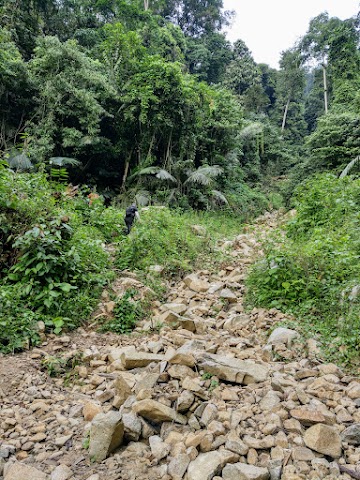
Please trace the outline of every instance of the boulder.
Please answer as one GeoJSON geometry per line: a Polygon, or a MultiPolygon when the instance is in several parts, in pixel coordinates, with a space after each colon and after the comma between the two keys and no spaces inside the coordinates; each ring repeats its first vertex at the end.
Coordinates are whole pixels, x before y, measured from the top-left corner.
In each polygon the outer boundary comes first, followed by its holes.
{"type": "Polygon", "coordinates": [[[181,315],[186,312],[188,306],[182,303],[167,303],[162,306],[165,310],[169,310],[177,314],[181,315]]]}
{"type": "Polygon", "coordinates": [[[237,301],[237,296],[228,288],[224,288],[220,293],[220,298],[229,302],[230,303],[236,303],[237,301]]]}
{"type": "Polygon", "coordinates": [[[342,451],[342,447],[341,440],[340,436],[334,428],[323,424],[316,424],[308,429],[305,433],[304,438],[305,445],[309,448],[319,453],[329,456],[333,458],[340,458],[342,451]]]}
{"type": "Polygon", "coordinates": [[[186,472],[187,469],[190,462],[190,457],[186,454],[180,454],[173,458],[172,458],[168,466],[168,474],[171,476],[172,480],[181,480],[186,472]]]}
{"type": "Polygon", "coordinates": [[[281,327],[279,327],[274,330],[270,336],[267,343],[268,345],[272,345],[281,344],[290,345],[293,340],[299,336],[298,332],[294,330],[289,329],[281,327]]]}
{"type": "Polygon", "coordinates": [[[247,361],[213,354],[203,353],[198,356],[199,367],[208,373],[215,375],[221,379],[227,381],[247,385],[253,383],[263,382],[268,378],[269,368],[265,366],[247,361]]]}
{"type": "Polygon", "coordinates": [[[127,398],[131,395],[132,391],[131,387],[130,386],[122,376],[121,375],[117,377],[113,384],[113,388],[115,392],[115,397],[113,401],[113,406],[116,408],[120,408],[120,406],[124,404],[127,398]]]}
{"type": "Polygon", "coordinates": [[[106,414],[103,413],[99,414],[93,419],[90,432],[90,437],[89,456],[93,461],[102,462],[108,455],[122,444],[124,432],[124,426],[122,422],[122,417],[119,412],[111,411],[106,414]]]}

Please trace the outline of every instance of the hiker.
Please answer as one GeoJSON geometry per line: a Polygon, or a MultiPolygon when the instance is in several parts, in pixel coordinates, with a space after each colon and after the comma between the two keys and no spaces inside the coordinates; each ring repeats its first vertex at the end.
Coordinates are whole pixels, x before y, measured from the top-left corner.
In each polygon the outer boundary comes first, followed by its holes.
{"type": "Polygon", "coordinates": [[[126,209],[126,214],[124,219],[127,229],[126,234],[129,234],[135,219],[135,218],[139,221],[140,217],[137,207],[135,203],[134,202],[131,206],[126,209]]]}

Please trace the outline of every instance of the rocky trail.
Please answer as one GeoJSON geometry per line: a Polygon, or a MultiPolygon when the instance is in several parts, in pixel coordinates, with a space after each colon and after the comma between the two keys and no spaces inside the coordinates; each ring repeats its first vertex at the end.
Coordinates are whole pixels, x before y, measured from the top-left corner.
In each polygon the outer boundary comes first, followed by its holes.
{"type": "MultiPolygon", "coordinates": [[[[268,214],[261,218],[253,228],[218,247],[230,249],[233,262],[219,271],[197,271],[169,287],[165,304],[155,303],[152,322],[146,321],[127,337],[81,329],[68,335],[46,337],[41,347],[13,356],[0,356],[0,480],[308,480],[360,479],[360,379],[346,374],[337,365],[322,363],[315,340],[305,341],[296,331],[273,327],[285,317],[280,311],[256,309],[245,314],[243,303],[244,281],[247,268],[261,253],[260,236],[265,236],[277,223],[277,216],[268,214]],[[58,367],[54,358],[63,358],[73,363],[74,370],[57,378],[48,374],[58,367]]],[[[119,295],[127,288],[134,287],[146,292],[134,275],[123,273],[114,287],[119,295]]],[[[110,316],[113,307],[105,291],[99,313],[110,316]]]]}

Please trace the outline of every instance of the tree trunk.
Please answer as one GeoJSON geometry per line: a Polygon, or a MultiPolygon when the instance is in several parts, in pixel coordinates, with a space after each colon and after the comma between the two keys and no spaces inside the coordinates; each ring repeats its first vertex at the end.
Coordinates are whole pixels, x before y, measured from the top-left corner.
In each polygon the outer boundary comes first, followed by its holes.
{"type": "Polygon", "coordinates": [[[149,10],[149,4],[150,0],[144,0],[144,9],[145,11],[149,10]]]}
{"type": "Polygon", "coordinates": [[[328,112],[328,99],[327,80],[327,74],[325,62],[322,66],[323,70],[323,74],[324,92],[324,102],[325,114],[329,113],[328,112]]]}
{"type": "Polygon", "coordinates": [[[284,131],[287,117],[287,115],[290,103],[290,98],[289,98],[285,107],[282,123],[281,132],[283,132],[284,131]]]}
{"type": "Polygon", "coordinates": [[[130,163],[131,158],[132,154],[132,150],[127,160],[126,160],[124,172],[122,180],[121,188],[121,192],[124,192],[125,190],[125,186],[128,175],[130,163]]]}

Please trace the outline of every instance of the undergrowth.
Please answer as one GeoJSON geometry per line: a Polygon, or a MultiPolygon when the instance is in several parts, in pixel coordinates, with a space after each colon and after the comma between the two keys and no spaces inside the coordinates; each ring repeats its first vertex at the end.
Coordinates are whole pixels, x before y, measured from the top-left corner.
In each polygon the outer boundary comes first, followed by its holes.
{"type": "MultiPolygon", "coordinates": [[[[213,248],[217,239],[227,234],[231,236],[238,232],[241,219],[233,217],[226,212],[216,214],[175,211],[167,208],[149,207],[141,212],[141,221],[135,224],[130,236],[124,235],[124,211],[115,207],[105,207],[101,198],[94,194],[89,202],[88,190],[51,182],[41,173],[17,173],[1,166],[0,174],[0,351],[5,353],[17,351],[40,342],[38,328],[39,322],[44,322],[47,332],[59,333],[76,327],[87,322],[98,303],[102,291],[115,277],[117,269],[129,269],[137,272],[138,278],[152,290],[154,298],[161,300],[165,292],[164,280],[181,276],[197,267],[211,265],[214,261],[213,248]],[[117,250],[115,261],[111,258],[107,248],[110,242],[117,250]],[[194,232],[193,224],[202,226],[204,231],[194,232]],[[155,265],[161,265],[161,274],[150,268],[155,265]]],[[[100,328],[118,333],[129,333],[149,308],[139,303],[130,291],[116,301],[113,320],[100,328]]],[[[221,255],[217,251],[215,260],[220,261],[221,255]]]]}
{"type": "Polygon", "coordinates": [[[264,246],[265,256],[253,268],[247,280],[248,290],[247,301],[252,305],[277,308],[285,312],[293,314],[297,319],[298,327],[307,336],[316,336],[322,344],[324,352],[327,358],[349,366],[359,365],[360,343],[360,217],[360,180],[349,178],[339,179],[329,174],[322,174],[311,179],[297,189],[294,199],[297,215],[287,224],[285,236],[278,232],[273,239],[264,246]]]}

